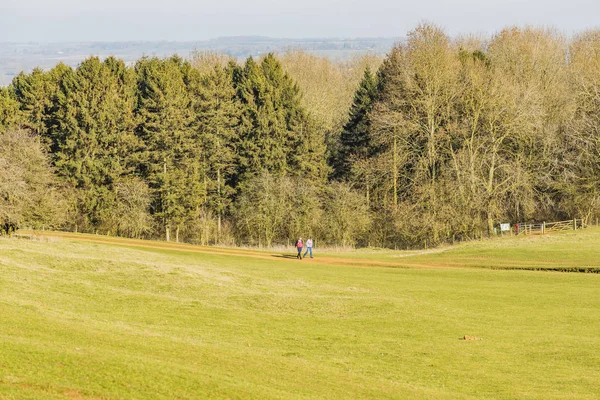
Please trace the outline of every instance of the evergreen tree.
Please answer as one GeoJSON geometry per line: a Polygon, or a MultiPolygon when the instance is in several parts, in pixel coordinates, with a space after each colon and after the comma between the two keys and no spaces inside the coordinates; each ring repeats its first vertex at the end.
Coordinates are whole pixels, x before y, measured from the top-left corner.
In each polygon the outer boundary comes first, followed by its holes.
{"type": "Polygon", "coordinates": [[[5,88],[0,87],[0,133],[9,128],[16,127],[23,124],[23,118],[19,108],[19,102],[12,97],[9,90],[5,88]]]}
{"type": "Polygon", "coordinates": [[[234,188],[235,168],[237,164],[237,157],[236,152],[239,139],[237,130],[240,118],[240,108],[233,85],[232,76],[228,71],[216,65],[215,68],[207,74],[200,77],[196,86],[192,88],[195,115],[194,126],[196,133],[195,140],[201,144],[200,150],[205,173],[203,179],[204,191],[207,196],[206,206],[217,216],[217,236],[221,233],[222,218],[232,199],[234,188]]]}
{"type": "Polygon", "coordinates": [[[23,117],[23,127],[38,135],[45,136],[47,132],[48,119],[53,105],[53,99],[58,89],[58,83],[52,74],[44,71],[40,68],[36,68],[29,74],[21,73],[13,79],[9,88],[12,93],[13,98],[17,100],[23,117]]]}
{"type": "Polygon", "coordinates": [[[368,116],[377,93],[377,79],[372,73],[368,65],[364,72],[363,78],[354,96],[354,100],[350,109],[348,122],[346,123],[340,136],[340,146],[338,154],[333,160],[334,166],[334,178],[343,179],[347,179],[350,177],[352,162],[356,159],[364,159],[373,155],[375,146],[372,142],[370,131],[370,122],[368,116]]]}
{"type": "Polygon", "coordinates": [[[140,122],[135,132],[144,144],[143,157],[141,158],[140,171],[147,180],[154,194],[151,210],[158,219],[165,234],[166,240],[170,240],[171,232],[174,227],[177,241],[180,231],[192,212],[198,209],[204,197],[201,183],[204,172],[197,144],[194,140],[192,126],[194,118],[191,102],[190,90],[187,84],[193,81],[195,75],[188,64],[175,56],[169,59],[145,58],[138,61],[135,67],[138,81],[138,103],[137,112],[140,122]]]}
{"type": "Polygon", "coordinates": [[[110,58],[103,62],[96,57],[91,57],[81,63],[74,74],[65,74],[62,81],[61,91],[57,96],[56,110],[53,115],[56,125],[50,132],[54,145],[54,162],[58,172],[79,190],[79,209],[84,217],[80,222],[83,229],[102,228],[115,232],[115,222],[110,216],[116,197],[113,186],[120,177],[131,171],[131,155],[136,146],[136,140],[133,134],[134,124],[134,81],[132,71],[127,69],[122,61],[110,58]]]}
{"type": "Polygon", "coordinates": [[[44,131],[40,132],[43,141],[47,146],[51,153],[52,161],[56,161],[54,155],[59,152],[59,146],[62,135],[61,128],[61,108],[65,103],[65,97],[69,91],[65,86],[66,82],[73,79],[75,72],[71,67],[60,63],[48,72],[48,78],[52,83],[50,94],[50,102],[49,107],[45,112],[44,123],[45,127],[44,131]]]}
{"type": "Polygon", "coordinates": [[[318,136],[314,126],[300,104],[300,92],[298,87],[283,70],[280,64],[273,55],[269,54],[258,65],[251,57],[247,60],[237,84],[237,92],[242,104],[242,114],[240,130],[240,175],[251,174],[264,170],[277,174],[292,173],[316,179],[323,179],[326,173],[324,158],[325,147],[323,138],[318,136]]]}

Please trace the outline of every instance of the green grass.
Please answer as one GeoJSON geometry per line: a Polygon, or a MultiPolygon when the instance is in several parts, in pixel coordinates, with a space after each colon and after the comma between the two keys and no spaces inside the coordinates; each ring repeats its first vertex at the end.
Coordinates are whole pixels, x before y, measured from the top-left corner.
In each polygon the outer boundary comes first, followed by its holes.
{"type": "Polygon", "coordinates": [[[597,266],[600,252],[600,230],[553,236],[469,243],[435,252],[408,253],[368,250],[328,255],[328,263],[263,256],[206,254],[164,249],[146,249],[123,245],[81,242],[67,239],[42,241],[0,239],[0,399],[195,399],[204,398],[357,399],[597,399],[600,376],[600,275],[489,269],[499,267],[557,267],[597,266]],[[434,266],[470,266],[479,268],[411,268],[365,267],[369,260],[434,266]],[[366,262],[362,267],[346,265],[349,258],[366,262]],[[481,337],[481,341],[458,340],[466,334],[481,337]]]}
{"type": "Polygon", "coordinates": [[[509,269],[552,270],[600,272],[600,228],[595,227],[578,231],[569,231],[546,235],[511,237],[490,240],[476,241],[422,251],[398,252],[380,249],[360,249],[349,252],[331,252],[327,254],[332,257],[346,257],[350,256],[356,259],[368,259],[392,262],[437,266],[492,268],[509,269]]]}

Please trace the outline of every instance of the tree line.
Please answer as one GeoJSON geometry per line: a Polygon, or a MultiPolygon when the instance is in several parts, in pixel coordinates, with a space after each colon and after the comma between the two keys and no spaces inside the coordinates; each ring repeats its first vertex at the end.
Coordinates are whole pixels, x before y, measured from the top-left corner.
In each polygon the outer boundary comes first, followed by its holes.
{"type": "Polygon", "coordinates": [[[435,24],[420,24],[382,60],[369,56],[341,64],[300,52],[246,59],[244,63],[215,54],[196,54],[189,60],[178,58],[141,58],[132,67],[115,58],[88,58],[75,69],[60,64],[48,71],[37,70],[17,76],[8,87],[0,89],[0,169],[7,172],[0,177],[0,223],[200,243],[270,245],[288,243],[298,236],[313,235],[321,244],[420,247],[490,235],[498,223],[578,217],[594,221],[600,214],[600,31],[584,32],[568,40],[559,32],[544,28],[508,28],[489,38],[467,37],[451,38],[435,24]]]}

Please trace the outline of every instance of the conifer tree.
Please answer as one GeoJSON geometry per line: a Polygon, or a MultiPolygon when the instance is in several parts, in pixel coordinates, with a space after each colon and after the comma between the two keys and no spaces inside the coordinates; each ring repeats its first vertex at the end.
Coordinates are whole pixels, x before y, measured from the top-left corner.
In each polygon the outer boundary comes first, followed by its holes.
{"type": "Polygon", "coordinates": [[[205,173],[203,181],[204,191],[207,196],[206,206],[217,216],[217,235],[221,235],[222,218],[232,199],[234,192],[235,169],[237,162],[238,128],[240,117],[240,108],[233,85],[232,76],[227,70],[219,66],[215,66],[212,71],[200,77],[196,86],[192,88],[195,115],[194,120],[195,140],[201,144],[200,150],[205,173]]]}
{"type": "Polygon", "coordinates": [[[354,100],[349,112],[349,120],[345,125],[340,136],[340,147],[339,152],[333,161],[334,163],[334,177],[340,179],[346,179],[350,177],[351,168],[353,160],[358,159],[364,159],[373,155],[374,151],[374,145],[369,131],[370,123],[368,116],[377,93],[377,79],[372,73],[368,65],[364,72],[364,75],[354,96],[354,100]]]}
{"type": "Polygon", "coordinates": [[[280,64],[273,55],[269,54],[258,64],[250,57],[247,61],[237,84],[237,92],[242,104],[242,115],[240,129],[240,175],[251,174],[266,170],[276,174],[292,173],[320,180],[324,178],[326,171],[324,160],[325,147],[323,138],[318,136],[310,119],[300,104],[300,92],[298,87],[283,70],[280,64]]]}
{"type": "Polygon", "coordinates": [[[115,200],[113,185],[122,176],[131,171],[131,153],[136,147],[136,139],[134,135],[134,77],[131,70],[126,68],[123,62],[110,58],[103,62],[94,56],[82,62],[74,74],[64,75],[54,117],[58,126],[52,128],[51,135],[54,142],[54,162],[58,172],[80,190],[80,209],[87,217],[88,229],[92,226],[97,227],[102,223],[106,229],[113,229],[114,221],[109,221],[110,210],[115,200]]]}
{"type": "Polygon", "coordinates": [[[5,130],[9,128],[16,127],[23,124],[23,120],[22,115],[19,108],[19,102],[12,97],[8,89],[0,87],[0,133],[5,130]]]}
{"type": "Polygon", "coordinates": [[[175,229],[176,240],[179,240],[179,233],[190,213],[197,209],[204,196],[201,195],[203,168],[193,140],[192,131],[193,114],[188,83],[194,78],[189,64],[175,56],[166,60],[144,58],[138,61],[135,67],[138,81],[138,102],[137,113],[140,122],[135,132],[144,144],[140,167],[140,171],[147,180],[154,193],[152,211],[158,219],[165,234],[165,239],[170,240],[172,228],[175,229]]]}
{"type": "Polygon", "coordinates": [[[64,85],[72,76],[76,72],[70,67],[60,62],[48,72],[49,79],[52,83],[50,95],[50,108],[45,111],[45,132],[41,132],[43,142],[47,145],[51,152],[53,164],[56,160],[54,154],[59,152],[59,143],[62,134],[60,126],[61,108],[65,103],[65,97],[68,91],[64,85]]]}
{"type": "Polygon", "coordinates": [[[237,92],[243,106],[243,110],[240,129],[240,173],[255,173],[263,169],[279,173],[285,169],[285,154],[283,148],[285,140],[282,123],[277,120],[274,112],[275,106],[272,99],[267,92],[268,88],[260,67],[252,58],[248,58],[244,66],[242,75],[238,83],[237,92]]]}
{"type": "Polygon", "coordinates": [[[57,83],[53,78],[53,75],[39,68],[35,68],[30,74],[21,73],[13,79],[9,88],[14,98],[18,101],[23,118],[24,116],[23,126],[32,132],[44,136],[47,132],[47,120],[53,106],[52,102],[58,88],[57,83]]]}

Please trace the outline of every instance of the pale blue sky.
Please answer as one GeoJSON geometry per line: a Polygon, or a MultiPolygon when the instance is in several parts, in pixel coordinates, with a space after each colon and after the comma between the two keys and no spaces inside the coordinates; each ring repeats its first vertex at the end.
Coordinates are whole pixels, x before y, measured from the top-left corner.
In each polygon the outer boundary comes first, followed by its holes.
{"type": "Polygon", "coordinates": [[[414,0],[410,1],[378,0],[210,0],[0,0],[0,42],[13,41],[60,41],[203,40],[223,36],[256,35],[286,38],[403,36],[420,21],[427,20],[441,25],[452,35],[463,33],[493,33],[508,25],[551,25],[569,34],[588,28],[600,27],[600,0],[414,0]]]}

